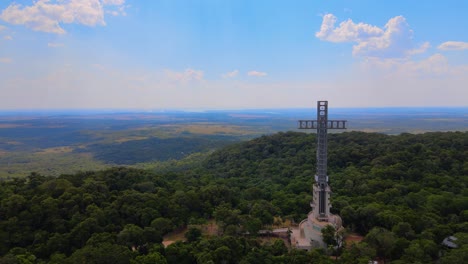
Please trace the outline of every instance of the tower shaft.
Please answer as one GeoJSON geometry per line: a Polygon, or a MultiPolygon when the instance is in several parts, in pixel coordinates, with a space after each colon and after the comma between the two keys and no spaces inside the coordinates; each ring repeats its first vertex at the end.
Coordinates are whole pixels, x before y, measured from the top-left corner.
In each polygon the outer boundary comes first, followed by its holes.
{"type": "Polygon", "coordinates": [[[317,101],[317,120],[299,120],[299,129],[317,129],[317,149],[316,153],[317,165],[317,171],[315,177],[315,182],[313,186],[313,199],[311,203],[312,210],[314,217],[320,221],[328,221],[328,217],[330,213],[330,209],[331,205],[329,201],[331,190],[328,184],[327,165],[327,137],[328,129],[346,129],[346,120],[328,120],[328,101],[317,101]]]}
{"type": "Polygon", "coordinates": [[[326,218],[329,212],[327,206],[329,198],[329,190],[328,186],[327,165],[327,134],[328,112],[328,105],[327,101],[317,101],[317,119],[318,123],[317,130],[317,166],[316,183],[319,188],[318,193],[319,197],[318,206],[318,214],[315,215],[320,218],[326,218]]]}

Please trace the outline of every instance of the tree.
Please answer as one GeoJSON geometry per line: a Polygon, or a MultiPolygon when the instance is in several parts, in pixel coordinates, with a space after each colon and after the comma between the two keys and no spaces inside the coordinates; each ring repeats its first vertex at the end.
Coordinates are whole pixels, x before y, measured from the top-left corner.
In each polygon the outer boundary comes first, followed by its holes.
{"type": "Polygon", "coordinates": [[[336,246],[337,243],[335,237],[336,229],[331,225],[327,225],[326,227],[321,230],[323,241],[328,245],[332,246],[336,246]]]}
{"type": "Polygon", "coordinates": [[[170,219],[162,217],[161,217],[154,219],[151,223],[151,227],[152,227],[159,231],[161,235],[164,235],[168,233],[174,229],[174,225],[170,219]]]}
{"type": "Polygon", "coordinates": [[[344,239],[344,235],[346,231],[344,228],[343,228],[338,231],[331,225],[327,225],[326,227],[321,230],[322,236],[323,241],[326,243],[330,253],[336,256],[340,254],[344,239]]]}
{"type": "Polygon", "coordinates": [[[193,242],[199,240],[202,234],[200,229],[195,227],[190,227],[186,233],[184,235],[188,242],[193,242]]]}
{"type": "Polygon", "coordinates": [[[71,264],[74,263],[101,264],[129,264],[132,257],[132,253],[128,247],[123,246],[110,243],[106,242],[96,245],[88,245],[74,252],[66,261],[71,264]]]}
{"type": "Polygon", "coordinates": [[[285,244],[283,240],[279,239],[276,239],[271,246],[271,253],[275,256],[280,256],[286,254],[288,251],[288,249],[285,244]]]}
{"type": "Polygon", "coordinates": [[[130,264],[167,264],[167,261],[164,256],[157,252],[153,252],[146,255],[137,256],[134,260],[131,260],[130,264]]]}
{"type": "Polygon", "coordinates": [[[135,247],[137,248],[143,244],[143,238],[144,238],[143,234],[143,229],[135,225],[131,224],[129,224],[124,227],[124,228],[117,236],[118,241],[122,244],[125,245],[130,248],[135,247]]]}
{"type": "MultiPolygon", "coordinates": [[[[68,263],[75,261],[87,261],[88,256],[97,256],[123,248],[132,254],[127,260],[141,254],[140,260],[150,259],[151,248],[161,241],[163,235],[191,221],[198,224],[214,216],[223,237],[197,239],[198,233],[189,242],[176,244],[164,250],[159,246],[158,254],[166,256],[169,263],[205,263],[221,261],[236,263],[242,262],[305,263],[309,262],[326,263],[332,261],[323,251],[282,253],[284,249],[279,242],[262,246],[256,239],[244,235],[246,231],[254,235],[266,223],[271,223],[274,215],[297,222],[302,220],[309,209],[311,177],[315,169],[313,153],[315,135],[289,132],[262,137],[216,151],[190,170],[155,174],[151,172],[134,169],[116,168],[98,172],[85,172],[55,177],[32,176],[26,179],[0,180],[0,255],[3,261],[16,262],[19,255],[25,255],[25,262],[30,256],[25,253],[12,254],[12,248],[23,248],[36,257],[35,262],[68,263]]],[[[440,241],[450,235],[456,236],[460,247],[446,252],[442,259],[446,263],[454,259],[462,263],[464,256],[464,233],[468,231],[467,160],[465,146],[468,141],[468,133],[430,133],[418,135],[405,134],[394,136],[380,134],[353,132],[329,135],[330,151],[329,166],[334,193],[333,210],[339,211],[346,225],[361,234],[369,233],[365,241],[344,251],[341,256],[342,263],[361,263],[378,255],[381,259],[404,262],[437,260],[440,241]]],[[[324,238],[334,250],[340,246],[340,233],[330,232],[324,238]]]]}
{"type": "Polygon", "coordinates": [[[401,259],[409,263],[414,263],[418,262],[423,263],[430,263],[433,259],[437,257],[438,251],[438,247],[433,241],[425,239],[421,239],[417,240],[413,240],[408,247],[404,251],[404,255],[401,259]]]}
{"type": "Polygon", "coordinates": [[[221,204],[223,205],[218,206],[213,213],[213,215],[215,219],[218,224],[223,230],[224,231],[227,226],[232,225],[238,225],[240,222],[239,214],[240,216],[241,211],[236,209],[232,209],[230,205],[226,204],[221,204]]]}
{"type": "Polygon", "coordinates": [[[399,223],[394,226],[393,225],[392,232],[398,236],[408,239],[413,239],[415,235],[415,233],[410,224],[406,222],[399,222],[399,223]]]}
{"type": "Polygon", "coordinates": [[[267,251],[260,248],[252,248],[252,250],[248,252],[246,256],[245,255],[239,263],[240,264],[273,264],[273,257],[271,253],[267,251]]]}
{"type": "Polygon", "coordinates": [[[166,258],[168,263],[171,264],[188,264],[195,263],[195,258],[191,252],[193,247],[189,244],[184,243],[179,241],[170,245],[166,248],[166,258]]]}
{"type": "Polygon", "coordinates": [[[385,262],[390,256],[396,240],[395,235],[391,232],[383,228],[375,227],[366,235],[365,240],[368,244],[376,250],[377,256],[381,258],[385,262]]]}
{"type": "Polygon", "coordinates": [[[9,254],[2,258],[0,258],[0,263],[9,263],[14,264],[12,263],[25,264],[34,264],[36,261],[37,257],[27,250],[23,248],[14,248],[10,250],[9,254]]]}
{"type": "Polygon", "coordinates": [[[258,218],[250,217],[252,216],[247,216],[243,218],[243,223],[244,227],[249,234],[255,236],[261,228],[262,227],[262,223],[258,218]]]}
{"type": "Polygon", "coordinates": [[[463,263],[465,263],[468,258],[468,244],[459,248],[450,250],[448,253],[441,258],[441,263],[444,264],[463,263]]]}
{"type": "Polygon", "coordinates": [[[362,242],[358,243],[353,243],[349,248],[345,249],[343,253],[340,258],[341,262],[341,263],[352,264],[367,264],[376,257],[376,250],[368,245],[366,242],[362,242]]]}

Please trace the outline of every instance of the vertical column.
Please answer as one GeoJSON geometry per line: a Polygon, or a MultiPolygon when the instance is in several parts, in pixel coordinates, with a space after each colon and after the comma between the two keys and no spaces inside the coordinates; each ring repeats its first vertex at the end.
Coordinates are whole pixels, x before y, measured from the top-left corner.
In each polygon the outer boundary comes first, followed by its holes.
{"type": "Polygon", "coordinates": [[[327,182],[326,175],[327,177],[327,134],[328,114],[328,110],[327,101],[318,101],[317,106],[317,119],[318,123],[317,128],[317,138],[318,142],[317,147],[317,170],[318,182],[321,184],[327,182]]]}
{"type": "Polygon", "coordinates": [[[319,188],[319,199],[318,203],[319,215],[320,218],[327,218],[327,153],[327,138],[328,116],[328,101],[317,101],[317,123],[318,121],[317,130],[317,178],[317,184],[319,188]]]}

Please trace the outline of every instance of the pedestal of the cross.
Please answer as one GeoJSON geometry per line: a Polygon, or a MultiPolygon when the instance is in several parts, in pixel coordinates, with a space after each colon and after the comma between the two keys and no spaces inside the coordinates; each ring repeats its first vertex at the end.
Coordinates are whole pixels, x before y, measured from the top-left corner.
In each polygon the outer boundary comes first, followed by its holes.
{"type": "Polygon", "coordinates": [[[317,219],[319,221],[328,222],[328,217],[329,219],[331,205],[330,200],[331,189],[329,185],[328,185],[322,189],[323,188],[318,185],[320,184],[314,184],[313,187],[313,198],[310,204],[312,209],[311,213],[312,213],[313,217],[317,219]],[[323,207],[323,210],[319,210],[322,209],[319,207],[323,207]]]}
{"type": "Polygon", "coordinates": [[[313,211],[309,212],[309,213],[307,218],[300,222],[299,227],[291,229],[291,245],[298,249],[302,249],[309,250],[313,248],[327,248],[327,245],[323,241],[321,230],[327,226],[327,225],[331,225],[338,231],[342,229],[342,221],[340,216],[332,214],[329,214],[327,221],[321,221],[314,216],[313,211]]]}
{"type": "Polygon", "coordinates": [[[331,189],[328,184],[327,165],[327,129],[346,129],[346,120],[328,120],[328,101],[317,101],[317,120],[299,120],[299,129],[317,129],[317,171],[312,189],[313,198],[311,202],[312,209],[309,213],[307,218],[302,221],[297,228],[292,228],[291,240],[292,246],[300,249],[323,248],[328,247],[323,241],[321,230],[328,225],[332,225],[338,232],[342,227],[342,221],[339,216],[330,213],[331,204],[330,199],[331,189]]]}

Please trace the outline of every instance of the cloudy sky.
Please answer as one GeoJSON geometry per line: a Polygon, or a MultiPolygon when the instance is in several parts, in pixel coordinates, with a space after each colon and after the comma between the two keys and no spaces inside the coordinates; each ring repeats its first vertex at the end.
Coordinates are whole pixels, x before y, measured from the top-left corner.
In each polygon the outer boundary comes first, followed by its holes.
{"type": "Polygon", "coordinates": [[[13,1],[1,0],[0,5],[0,109],[57,109],[102,108],[162,109],[173,108],[194,109],[271,108],[314,107],[316,100],[328,100],[333,107],[442,106],[468,106],[468,1],[460,0],[409,1],[405,0],[384,1],[366,0],[355,1],[335,0],[257,0],[151,0],[21,0],[13,1]]]}

